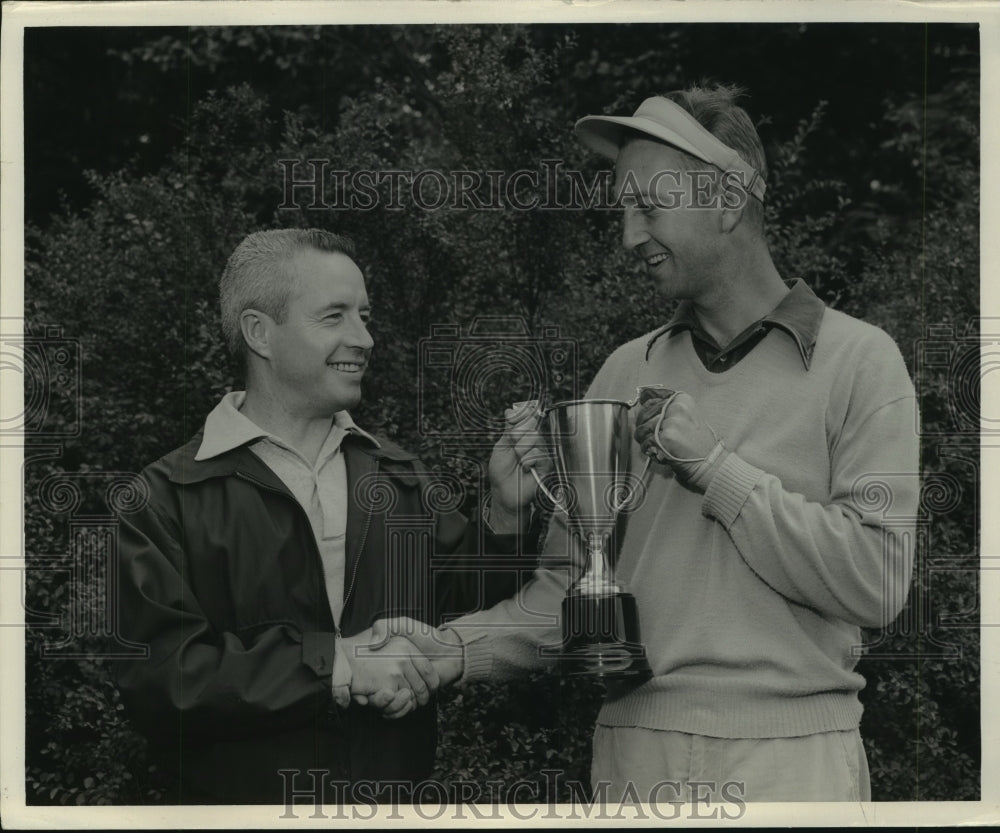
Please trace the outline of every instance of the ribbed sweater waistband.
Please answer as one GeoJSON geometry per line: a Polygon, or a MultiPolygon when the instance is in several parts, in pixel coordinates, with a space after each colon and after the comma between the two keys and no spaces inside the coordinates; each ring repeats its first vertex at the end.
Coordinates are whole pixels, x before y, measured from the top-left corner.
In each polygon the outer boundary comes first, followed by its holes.
{"type": "Polygon", "coordinates": [[[604,703],[596,722],[603,725],[638,727],[726,738],[762,738],[802,736],[822,732],[854,729],[859,725],[863,708],[855,691],[820,692],[795,696],[783,696],[746,690],[727,690],[726,685],[707,689],[703,678],[696,684],[673,674],[655,678],[634,691],[604,703]]]}

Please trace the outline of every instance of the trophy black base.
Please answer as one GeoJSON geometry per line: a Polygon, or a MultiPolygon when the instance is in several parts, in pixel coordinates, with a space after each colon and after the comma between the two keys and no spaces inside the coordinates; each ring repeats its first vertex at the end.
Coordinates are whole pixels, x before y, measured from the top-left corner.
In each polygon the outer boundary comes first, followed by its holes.
{"type": "Polygon", "coordinates": [[[637,608],[634,597],[612,585],[608,592],[582,592],[576,587],[563,599],[562,607],[564,640],[562,648],[560,667],[564,673],[573,676],[586,676],[607,681],[622,680],[636,685],[650,678],[652,674],[639,633],[637,608]]]}

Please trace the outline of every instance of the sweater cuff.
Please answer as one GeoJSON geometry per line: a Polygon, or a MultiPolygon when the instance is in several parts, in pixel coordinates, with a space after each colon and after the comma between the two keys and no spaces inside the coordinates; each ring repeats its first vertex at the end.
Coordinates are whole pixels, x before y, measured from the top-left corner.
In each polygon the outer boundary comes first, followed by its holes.
{"type": "Polygon", "coordinates": [[[474,633],[470,630],[444,625],[441,630],[447,629],[453,631],[463,643],[463,672],[457,683],[462,684],[489,679],[492,672],[494,656],[485,632],[474,633]]]}
{"type": "Polygon", "coordinates": [[[707,517],[717,519],[727,531],[735,521],[756,484],[766,472],[742,460],[736,453],[730,451],[718,466],[707,487],[702,504],[702,514],[707,517]]]}
{"type": "Polygon", "coordinates": [[[689,477],[689,483],[700,492],[704,493],[715,474],[728,454],[721,440],[719,440],[704,460],[698,464],[689,477]]]}

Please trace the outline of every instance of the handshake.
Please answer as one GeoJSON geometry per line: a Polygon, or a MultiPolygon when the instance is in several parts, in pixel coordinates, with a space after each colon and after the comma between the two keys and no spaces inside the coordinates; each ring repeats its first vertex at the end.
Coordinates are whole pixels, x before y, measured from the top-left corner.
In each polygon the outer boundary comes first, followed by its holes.
{"type": "MultiPolygon", "coordinates": [[[[369,629],[359,634],[339,640],[332,681],[334,700],[341,707],[348,707],[351,701],[377,709],[387,718],[400,718],[419,706],[426,705],[440,686],[450,684],[460,677],[464,668],[464,650],[458,635],[452,630],[441,630],[406,616],[379,620],[369,629]]],[[[488,521],[493,533],[508,534],[520,532],[529,514],[521,510],[534,498],[536,487],[534,468],[544,474],[553,467],[539,428],[541,416],[536,401],[519,402],[505,411],[505,430],[493,449],[488,468],[492,500],[488,521]]]]}
{"type": "Polygon", "coordinates": [[[341,639],[340,652],[335,662],[333,681],[334,700],[345,708],[351,701],[380,710],[385,718],[397,719],[426,704],[441,685],[448,685],[460,677],[464,666],[464,652],[460,638],[454,631],[439,629],[405,616],[389,619],[380,619],[369,629],[357,635],[341,639]]]}

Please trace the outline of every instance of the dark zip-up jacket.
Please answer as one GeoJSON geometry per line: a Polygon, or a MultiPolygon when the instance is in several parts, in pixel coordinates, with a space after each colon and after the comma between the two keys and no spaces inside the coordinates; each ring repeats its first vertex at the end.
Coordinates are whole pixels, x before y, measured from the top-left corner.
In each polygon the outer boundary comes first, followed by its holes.
{"type": "MultiPolygon", "coordinates": [[[[436,746],[436,709],[432,704],[394,721],[356,703],[344,710],[333,704],[331,685],[336,630],[327,600],[319,551],[306,512],[280,480],[246,445],[204,461],[194,461],[201,435],[143,470],[150,497],[143,509],[120,516],[119,631],[126,640],[149,646],[148,659],[119,660],[114,673],[131,721],[150,739],[152,756],[176,780],[169,799],[182,803],[286,803],[290,790],[321,790],[308,770],[327,783],[418,781],[431,774],[436,746]]],[[[386,442],[379,448],[363,437],[348,433],[343,442],[349,489],[342,636],[355,635],[385,615],[405,615],[438,625],[442,617],[488,606],[514,593],[537,561],[537,529],[524,538],[525,555],[517,556],[518,538],[495,535],[453,509],[451,496],[416,457],[386,442]],[[492,565],[487,582],[485,570],[468,569],[470,564],[492,565]]],[[[326,803],[336,800],[336,790],[326,790],[326,803]]]]}

